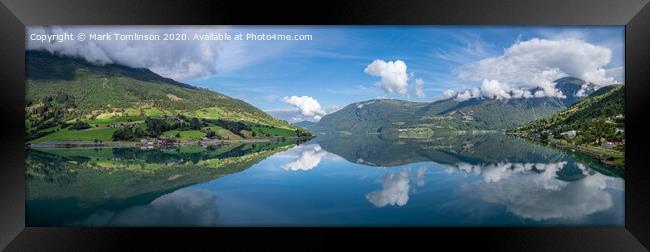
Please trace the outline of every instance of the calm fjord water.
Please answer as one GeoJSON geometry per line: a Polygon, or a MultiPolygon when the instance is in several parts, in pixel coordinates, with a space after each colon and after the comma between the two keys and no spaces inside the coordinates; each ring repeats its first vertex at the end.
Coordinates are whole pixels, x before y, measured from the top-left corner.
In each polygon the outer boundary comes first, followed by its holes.
{"type": "Polygon", "coordinates": [[[621,170],[604,165],[592,158],[568,151],[559,150],[505,135],[486,134],[453,136],[422,141],[409,141],[401,139],[384,139],[375,135],[360,137],[342,136],[334,137],[320,136],[305,143],[286,142],[224,145],[207,148],[190,146],[169,150],[112,149],[52,149],[27,151],[27,220],[29,226],[558,226],[622,226],[624,222],[624,183],[621,170]]]}

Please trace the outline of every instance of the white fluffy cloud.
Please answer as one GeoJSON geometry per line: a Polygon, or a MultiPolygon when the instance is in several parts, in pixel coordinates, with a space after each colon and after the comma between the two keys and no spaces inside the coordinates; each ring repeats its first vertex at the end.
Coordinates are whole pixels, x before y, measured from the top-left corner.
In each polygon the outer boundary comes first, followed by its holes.
{"type": "Polygon", "coordinates": [[[407,71],[407,66],[405,62],[401,60],[391,61],[386,62],[385,60],[376,59],[364,69],[365,73],[371,76],[380,77],[381,81],[381,85],[384,90],[389,93],[396,93],[403,96],[408,96],[408,81],[409,77],[407,71]]]}
{"type": "Polygon", "coordinates": [[[474,98],[479,98],[481,94],[481,91],[477,88],[473,88],[471,89],[467,89],[460,92],[456,95],[455,100],[459,101],[463,101],[474,98]]]}
{"type": "MultiPolygon", "coordinates": [[[[277,109],[265,110],[265,112],[277,119],[283,120],[287,120],[288,122],[293,123],[304,121],[316,122],[320,120],[321,116],[307,116],[303,115],[299,109],[295,108],[289,109],[277,109]]],[[[323,109],[327,114],[334,113],[344,107],[342,106],[336,105],[329,107],[324,107],[323,109]]]]}
{"type": "Polygon", "coordinates": [[[286,103],[291,105],[299,109],[301,114],[305,116],[313,117],[317,122],[323,116],[327,114],[327,113],[321,106],[317,100],[309,96],[292,96],[288,97],[284,97],[282,100],[286,103]]]}
{"type": "MultiPolygon", "coordinates": [[[[106,41],[81,41],[47,42],[34,41],[27,39],[27,49],[42,49],[53,53],[84,58],[89,62],[101,65],[115,63],[137,68],[147,68],[163,76],[180,81],[206,77],[219,71],[218,58],[222,45],[219,41],[202,41],[198,40],[178,41],[171,43],[167,41],[118,41],[114,40],[106,41]]],[[[218,27],[204,28],[185,27],[181,28],[173,27],[100,27],[67,26],[65,27],[29,27],[27,32],[28,36],[32,33],[41,34],[52,34],[71,33],[75,35],[82,32],[86,34],[94,33],[147,34],[156,34],[186,32],[201,34],[214,33],[224,30],[218,27]]]]}
{"type": "Polygon", "coordinates": [[[404,169],[399,172],[386,174],[383,180],[383,189],[371,192],[366,194],[367,200],[377,207],[383,207],[387,205],[405,206],[409,199],[409,190],[410,186],[409,183],[410,169],[404,169]]]}
{"type": "Polygon", "coordinates": [[[416,79],[415,80],[415,95],[420,98],[425,97],[425,94],[423,90],[423,86],[424,82],[422,79],[418,78],[416,79]]]}
{"type": "Polygon", "coordinates": [[[454,90],[448,89],[443,92],[443,98],[450,98],[455,96],[456,94],[456,92],[454,90]]]}
{"type": "Polygon", "coordinates": [[[555,88],[554,80],[568,76],[576,77],[600,86],[611,84],[617,82],[604,67],[612,60],[612,53],[610,49],[577,39],[569,39],[551,40],[534,38],[530,40],[517,42],[505,50],[503,55],[484,59],[461,66],[457,71],[457,75],[462,79],[480,83],[479,95],[473,95],[477,92],[465,90],[458,92],[457,99],[462,100],[478,97],[501,99],[537,97],[558,97],[563,98],[564,94],[555,88]],[[530,93],[533,88],[539,89],[534,93],[530,93]]]}

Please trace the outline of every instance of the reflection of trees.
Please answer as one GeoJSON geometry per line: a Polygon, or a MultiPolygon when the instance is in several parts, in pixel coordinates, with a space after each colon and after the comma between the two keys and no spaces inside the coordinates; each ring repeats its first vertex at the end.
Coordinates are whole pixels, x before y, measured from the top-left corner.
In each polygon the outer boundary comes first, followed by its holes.
{"type": "Polygon", "coordinates": [[[77,166],[77,162],[86,162],[90,159],[87,158],[82,161],[73,160],[54,155],[36,151],[31,151],[27,153],[26,172],[28,180],[33,180],[39,177],[44,181],[62,186],[74,183],[76,180],[77,173],[75,169],[77,166]]]}
{"type": "MultiPolygon", "coordinates": [[[[612,173],[602,172],[605,168],[595,160],[554,149],[517,138],[498,134],[483,134],[436,138],[425,141],[411,141],[396,139],[382,139],[375,136],[351,137],[319,137],[315,139],[325,151],[335,154],[351,162],[374,166],[390,167],[419,162],[434,162],[439,164],[450,172],[458,172],[471,176],[482,177],[474,186],[465,188],[466,192],[473,197],[478,197],[483,201],[505,205],[513,213],[524,218],[536,220],[557,219],[576,219],[610,208],[613,204],[611,195],[603,189],[610,183],[623,183],[619,178],[611,177],[612,173]]],[[[398,173],[387,173],[382,181],[382,189],[366,193],[367,200],[377,207],[406,205],[409,200],[409,190],[413,184],[408,175],[411,170],[403,170],[398,173]]],[[[425,180],[417,179],[415,183],[424,185],[425,180]]]]}
{"type": "Polygon", "coordinates": [[[243,171],[271,155],[292,146],[295,142],[288,141],[237,145],[228,145],[223,148],[207,149],[199,147],[177,151],[173,150],[144,150],[131,148],[123,149],[104,149],[98,153],[88,150],[27,150],[28,175],[32,178],[28,181],[27,204],[31,223],[35,225],[58,223],[104,209],[113,211],[147,203],[160,196],[183,187],[212,180],[230,174],[243,171]],[[52,205],[56,205],[56,211],[47,211],[52,205]],[[56,178],[50,174],[59,174],[56,178]],[[183,151],[194,151],[187,154],[183,151]],[[193,159],[198,161],[187,162],[193,159]],[[74,160],[86,160],[80,162],[74,160]]]}
{"type": "MultiPolygon", "coordinates": [[[[165,164],[185,163],[189,161],[195,164],[202,160],[215,159],[235,158],[262,151],[269,150],[282,146],[293,144],[290,140],[285,142],[252,143],[250,144],[228,144],[208,146],[205,150],[197,152],[184,152],[179,149],[173,150],[164,150],[158,149],[144,150],[136,148],[118,148],[112,149],[112,155],[115,160],[126,161],[165,164]]],[[[196,148],[203,148],[198,146],[196,148]]]]}
{"type": "MultiPolygon", "coordinates": [[[[320,136],[315,139],[325,151],[335,154],[351,162],[375,166],[392,167],[411,163],[432,161],[437,163],[453,165],[459,163],[481,164],[512,163],[538,163],[559,162],[570,159],[566,156],[577,159],[582,163],[607,175],[616,175],[605,171],[612,168],[605,167],[596,160],[587,157],[550,148],[522,139],[501,134],[466,134],[460,135],[435,137],[424,141],[419,141],[399,139],[383,139],[374,135],[352,136],[320,136]]],[[[582,174],[570,168],[570,170],[561,170],[562,178],[571,179],[579,179],[582,174]]]]}

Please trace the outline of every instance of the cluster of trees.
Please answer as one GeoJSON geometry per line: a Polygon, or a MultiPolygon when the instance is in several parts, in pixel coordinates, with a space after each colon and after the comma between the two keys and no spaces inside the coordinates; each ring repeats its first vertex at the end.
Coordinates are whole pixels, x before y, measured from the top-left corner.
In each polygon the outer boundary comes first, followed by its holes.
{"type": "Polygon", "coordinates": [[[207,128],[205,132],[206,133],[206,137],[211,138],[213,138],[217,136],[216,132],[215,132],[209,128],[207,128]]]}
{"type": "Polygon", "coordinates": [[[313,136],[310,132],[306,130],[301,128],[297,128],[295,131],[297,137],[309,137],[313,136]]]}
{"type": "Polygon", "coordinates": [[[563,139],[574,144],[581,145],[590,144],[594,144],[598,145],[602,144],[604,139],[609,139],[617,137],[624,137],[622,132],[615,132],[616,123],[608,121],[602,118],[597,118],[592,120],[575,123],[571,125],[572,130],[576,130],[576,136],[572,138],[561,134],[564,130],[568,130],[568,127],[561,127],[554,130],[553,135],[554,138],[563,139]]]}
{"type": "Polygon", "coordinates": [[[77,119],[74,124],[71,125],[70,129],[77,130],[79,130],[91,128],[91,124],[90,126],[87,122],[80,121],[82,120],[77,119]]]}
{"type": "Polygon", "coordinates": [[[25,118],[29,121],[30,125],[27,131],[27,135],[26,140],[28,141],[39,138],[57,131],[55,130],[42,131],[45,129],[51,128],[61,124],[65,128],[71,125],[66,124],[64,116],[65,116],[68,110],[76,108],[76,104],[73,96],[61,93],[53,96],[49,96],[33,101],[28,101],[25,118]]]}
{"type": "MultiPolygon", "coordinates": [[[[132,141],[137,139],[135,138],[138,138],[134,132],[130,127],[125,127],[117,130],[118,131],[113,132],[112,137],[113,141],[132,141]]],[[[136,128],[136,130],[138,129],[140,128],[136,128]]]]}
{"type": "Polygon", "coordinates": [[[230,131],[240,136],[245,137],[244,133],[241,131],[245,130],[248,131],[252,131],[252,130],[251,126],[245,123],[238,121],[231,121],[220,119],[213,120],[209,119],[204,119],[205,122],[214,124],[230,131]]]}
{"type": "Polygon", "coordinates": [[[138,127],[132,127],[128,126],[119,129],[113,133],[112,137],[114,141],[130,141],[145,137],[158,137],[166,131],[173,130],[179,130],[181,131],[195,129],[200,129],[202,125],[199,119],[195,118],[192,118],[189,123],[182,119],[178,120],[167,118],[148,118],[145,119],[145,129],[138,127]]]}
{"type": "MultiPolygon", "coordinates": [[[[121,128],[114,132],[112,137],[114,141],[130,141],[145,137],[158,137],[167,131],[174,130],[184,131],[191,130],[200,130],[210,124],[215,124],[243,137],[242,129],[243,130],[253,131],[250,126],[242,122],[229,121],[220,119],[214,120],[193,118],[189,118],[185,116],[176,116],[177,119],[167,118],[147,118],[144,123],[146,127],[144,129],[140,127],[127,127],[121,128]]],[[[211,138],[217,135],[212,129],[206,129],[205,133],[207,137],[211,138]]]]}
{"type": "Polygon", "coordinates": [[[604,140],[617,139],[624,140],[624,133],[616,130],[617,127],[624,127],[625,123],[624,114],[624,89],[621,87],[614,87],[607,90],[602,94],[586,98],[579,101],[567,109],[544,119],[537,120],[510,131],[516,134],[528,135],[539,134],[540,138],[545,139],[552,137],[556,139],[562,139],[577,145],[585,145],[592,144],[601,145],[604,140]],[[576,132],[575,136],[569,136],[563,133],[574,130],[576,132]]]}
{"type": "Polygon", "coordinates": [[[66,94],[59,94],[55,96],[49,96],[39,99],[36,101],[28,101],[26,112],[26,118],[30,121],[33,131],[38,131],[44,129],[53,127],[64,122],[64,116],[69,109],[73,109],[76,107],[74,97],[66,94]]]}

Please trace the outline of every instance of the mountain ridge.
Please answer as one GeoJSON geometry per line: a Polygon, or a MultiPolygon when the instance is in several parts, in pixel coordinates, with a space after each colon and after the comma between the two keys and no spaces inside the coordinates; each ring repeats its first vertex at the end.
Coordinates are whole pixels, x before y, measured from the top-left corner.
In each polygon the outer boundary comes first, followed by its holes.
{"type": "Polygon", "coordinates": [[[305,126],[310,130],[320,132],[343,132],[388,133],[400,135],[404,137],[413,137],[413,130],[421,137],[428,137],[434,132],[445,132],[475,130],[505,130],[554,114],[579,100],[583,97],[596,91],[595,85],[573,77],[565,77],[555,81],[558,89],[564,94],[566,98],[550,97],[544,97],[497,99],[475,98],[463,101],[458,101],[452,98],[445,99],[432,102],[415,102],[392,99],[376,99],[353,103],[334,113],[326,115],[317,124],[305,126]]]}
{"type": "MultiPolygon", "coordinates": [[[[204,127],[218,127],[214,123],[224,119],[220,128],[210,128],[217,132],[225,132],[221,137],[247,136],[252,132],[260,133],[257,137],[277,134],[279,131],[270,128],[279,128],[283,136],[299,129],[285,121],[277,120],[261,110],[243,101],[209,89],[196,87],[163,77],[147,69],[130,67],[116,64],[96,65],[79,58],[55,55],[45,51],[26,51],[27,79],[25,117],[29,139],[37,138],[66,128],[71,124],[75,124],[74,129],[82,129],[86,131],[70,131],[75,134],[95,129],[100,129],[107,134],[117,128],[131,127],[135,124],[141,124],[149,118],[167,118],[167,124],[175,125],[174,120],[178,121],[183,128],[190,124],[190,119],[197,118],[204,127]],[[238,130],[246,130],[250,133],[229,132],[224,127],[238,130]],[[246,123],[238,126],[227,121],[246,123]]],[[[203,134],[194,133],[195,138],[210,133],[205,128],[203,134]]],[[[101,136],[99,140],[111,140],[101,136]]],[[[201,129],[197,123],[196,130],[201,129]]]]}

